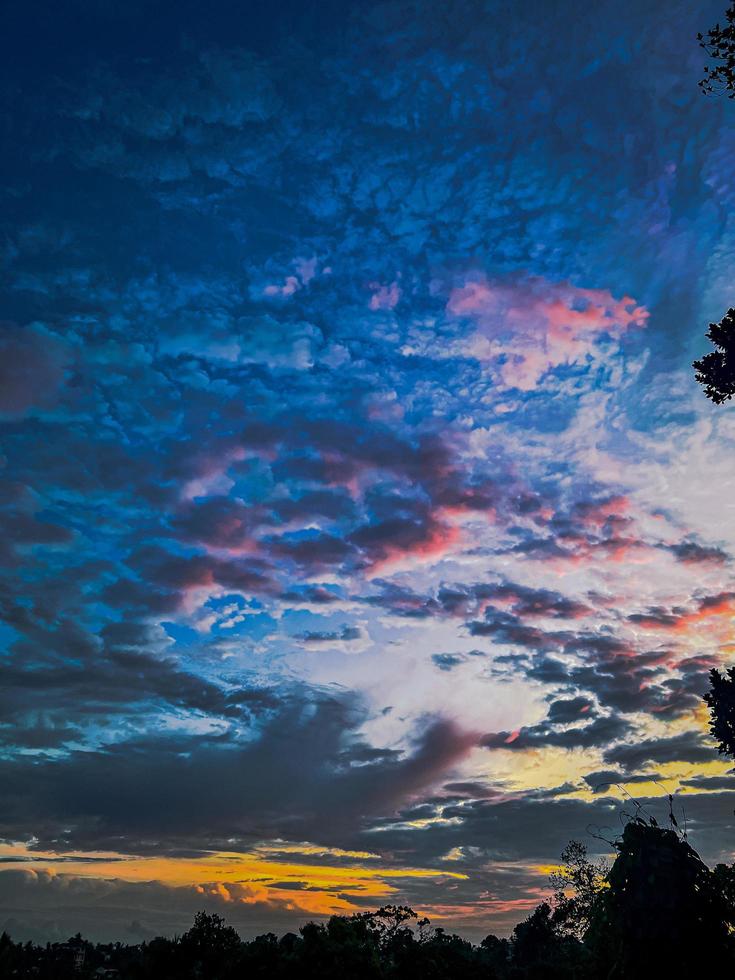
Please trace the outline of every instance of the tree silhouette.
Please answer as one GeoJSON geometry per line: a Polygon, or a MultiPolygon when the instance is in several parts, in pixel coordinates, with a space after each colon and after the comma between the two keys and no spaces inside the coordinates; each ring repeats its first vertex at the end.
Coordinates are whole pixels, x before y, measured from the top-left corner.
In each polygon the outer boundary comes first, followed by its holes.
{"type": "Polygon", "coordinates": [[[620,840],[614,844],[618,853],[607,879],[609,887],[602,892],[584,941],[602,974],[610,979],[633,980],[646,977],[694,977],[705,961],[714,972],[733,966],[730,927],[731,911],[718,886],[718,880],[688,843],[674,831],[661,828],[637,817],[627,824],[620,840]]]}
{"type": "Polygon", "coordinates": [[[719,323],[711,323],[706,336],[718,349],[706,354],[701,358],[693,362],[696,380],[704,387],[707,397],[718,404],[730,399],[735,393],[735,308],[730,308],[719,323]]]}
{"type": "Polygon", "coordinates": [[[227,925],[222,917],[215,913],[211,914],[202,911],[196,914],[193,926],[180,939],[180,949],[185,959],[194,966],[196,972],[209,980],[226,975],[228,965],[240,950],[241,940],[235,929],[227,925]]]}
{"type": "Polygon", "coordinates": [[[697,35],[700,45],[714,62],[714,66],[704,66],[704,78],[698,83],[703,94],[726,94],[728,98],[735,98],[735,2],[725,11],[726,25],[722,27],[718,23],[706,33],[697,35]]]}
{"type": "Polygon", "coordinates": [[[571,840],[561,855],[562,865],[551,877],[551,883],[555,890],[553,918],[556,925],[564,932],[581,939],[589,928],[602,892],[607,886],[606,879],[610,869],[606,861],[593,862],[588,859],[586,846],[579,841],[571,840]]]}
{"type": "Polygon", "coordinates": [[[407,906],[395,906],[390,905],[382,907],[374,912],[360,913],[356,919],[363,921],[368,931],[377,941],[380,946],[384,948],[394,942],[401,934],[412,933],[408,924],[418,919],[417,913],[407,906]]]}
{"type": "Polygon", "coordinates": [[[586,975],[580,971],[585,958],[585,951],[580,943],[574,938],[563,933],[554,920],[553,910],[548,903],[544,902],[524,921],[516,925],[511,938],[512,960],[514,971],[511,975],[515,976],[553,980],[586,975]]]}
{"type": "Polygon", "coordinates": [[[720,863],[713,869],[713,873],[716,888],[726,905],[728,918],[728,922],[735,923],[735,864],[731,865],[720,863]]]}
{"type": "Polygon", "coordinates": [[[728,667],[723,675],[713,668],[710,672],[710,680],[711,690],[704,695],[704,699],[710,710],[710,731],[713,737],[717,740],[719,752],[735,757],[735,667],[728,667]]]}

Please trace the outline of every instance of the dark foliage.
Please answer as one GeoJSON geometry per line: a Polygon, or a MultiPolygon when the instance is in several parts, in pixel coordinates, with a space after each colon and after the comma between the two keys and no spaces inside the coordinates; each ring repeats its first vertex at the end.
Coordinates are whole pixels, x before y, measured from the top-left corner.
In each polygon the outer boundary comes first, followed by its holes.
{"type": "Polygon", "coordinates": [[[578,940],[560,930],[549,903],[541,903],[528,918],[515,927],[511,938],[512,966],[509,976],[547,980],[560,980],[564,978],[589,977],[587,950],[578,940]]]}
{"type": "Polygon", "coordinates": [[[730,934],[734,911],[720,887],[720,878],[708,869],[688,843],[674,831],[660,828],[639,818],[626,825],[622,838],[615,845],[618,852],[584,941],[598,967],[608,978],[687,977],[696,975],[704,961],[724,974],[734,966],[732,940],[730,934]]]}
{"type": "Polygon", "coordinates": [[[630,821],[613,846],[618,853],[611,868],[589,861],[584,846],[572,841],[562,856],[563,866],[551,881],[557,891],[552,903],[541,903],[526,920],[516,926],[509,941],[490,935],[477,946],[430,924],[405,906],[386,906],[374,912],[334,917],[324,924],[311,923],[280,938],[270,933],[245,942],[217,915],[198,913],[191,929],[179,939],[158,938],[138,946],[90,944],[79,935],[62,944],[16,944],[4,933],[0,938],[0,977],[22,980],[326,980],[605,980],[663,977],[674,979],[694,976],[705,962],[723,976],[734,975],[735,866],[719,865],[711,872],[683,837],[639,818],[630,821]]]}
{"type": "Polygon", "coordinates": [[[723,675],[716,669],[710,670],[710,680],[711,690],[704,695],[704,699],[710,710],[710,731],[713,737],[717,740],[720,753],[735,757],[735,667],[728,667],[723,675]]]}
{"type": "Polygon", "coordinates": [[[588,859],[586,846],[577,841],[571,841],[561,856],[563,864],[557,872],[551,876],[551,884],[555,888],[554,903],[554,921],[558,929],[579,939],[583,938],[592,921],[601,892],[605,886],[610,869],[605,861],[592,862],[588,859]]]}
{"type": "Polygon", "coordinates": [[[722,26],[718,23],[706,33],[696,35],[701,45],[715,64],[704,67],[704,77],[699,83],[700,88],[704,94],[725,94],[730,98],[735,98],[735,2],[725,12],[726,25],[722,26]]]}
{"type": "Polygon", "coordinates": [[[711,323],[706,336],[718,350],[705,354],[701,359],[693,361],[696,380],[704,387],[707,397],[718,404],[730,399],[735,393],[735,308],[730,308],[719,323],[711,323]]]}

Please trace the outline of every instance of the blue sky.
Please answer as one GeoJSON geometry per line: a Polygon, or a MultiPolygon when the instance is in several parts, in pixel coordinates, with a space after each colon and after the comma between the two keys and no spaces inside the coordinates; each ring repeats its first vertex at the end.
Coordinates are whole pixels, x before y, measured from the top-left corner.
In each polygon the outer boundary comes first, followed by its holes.
{"type": "Polygon", "coordinates": [[[399,900],[468,935],[504,932],[548,892],[547,874],[567,840],[619,822],[628,789],[665,817],[665,793],[676,793],[703,856],[731,861],[733,797],[727,767],[705,735],[707,670],[732,659],[735,439],[732,409],[707,403],[690,371],[708,324],[732,303],[735,109],[697,91],[704,58],[694,39],[723,13],[716,4],[421,2],[158,5],[9,3],[2,32],[4,127],[0,363],[2,632],[0,860],[0,922],[16,937],[54,938],[82,928],[94,936],[132,939],[181,930],[202,904],[222,912],[246,935],[399,900]]]}

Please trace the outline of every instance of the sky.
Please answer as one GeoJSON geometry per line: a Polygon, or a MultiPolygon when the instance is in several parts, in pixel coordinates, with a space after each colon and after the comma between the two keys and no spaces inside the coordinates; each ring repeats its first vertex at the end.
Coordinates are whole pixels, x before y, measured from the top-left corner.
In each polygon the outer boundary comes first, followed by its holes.
{"type": "Polygon", "coordinates": [[[708,402],[694,380],[690,361],[709,349],[703,333],[731,305],[735,239],[735,106],[698,92],[704,57],[694,38],[723,15],[720,3],[502,2],[495,0],[233,3],[8,0],[0,29],[3,145],[0,253],[0,923],[15,939],[60,940],[79,930],[92,939],[133,941],[185,931],[199,908],[219,912],[245,936],[296,930],[305,920],[402,903],[473,939],[505,933],[551,892],[547,875],[572,837],[601,854],[639,802],[665,825],[668,795],[705,860],[734,860],[734,777],[707,734],[707,671],[733,661],[735,602],[735,414],[708,402]]]}

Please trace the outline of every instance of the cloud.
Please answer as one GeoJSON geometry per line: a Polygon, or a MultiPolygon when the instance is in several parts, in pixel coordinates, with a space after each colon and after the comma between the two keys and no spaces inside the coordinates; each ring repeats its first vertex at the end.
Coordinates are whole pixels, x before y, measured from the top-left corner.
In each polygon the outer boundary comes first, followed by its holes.
{"type": "MultiPolygon", "coordinates": [[[[98,941],[126,941],[136,943],[161,935],[181,935],[190,927],[195,914],[203,908],[211,912],[218,911],[247,938],[274,927],[286,932],[292,914],[270,901],[228,901],[213,885],[198,891],[195,885],[174,887],[157,881],[132,882],[111,878],[106,880],[40,871],[5,871],[0,874],[0,908],[18,910],[0,917],[0,928],[7,930],[14,939],[63,942],[78,931],[79,914],[84,916],[86,936],[98,941]]],[[[248,897],[247,888],[235,885],[229,887],[237,899],[248,897]]]]}
{"type": "Polygon", "coordinates": [[[446,311],[452,316],[471,319],[478,323],[478,333],[470,342],[470,351],[479,359],[500,362],[500,377],[506,385],[524,390],[533,390],[545,373],[562,365],[585,361],[595,356],[598,339],[608,337],[618,339],[628,328],[645,326],[649,312],[628,296],[616,300],[607,290],[579,288],[567,283],[551,284],[534,278],[516,284],[494,283],[480,274],[451,289],[446,311]]]}
{"type": "MultiPolygon", "coordinates": [[[[470,873],[445,888],[414,878],[389,893],[477,930],[510,926],[546,891],[529,862],[548,863],[590,824],[620,826],[614,789],[591,797],[584,778],[595,772],[641,778],[680,763],[694,780],[713,755],[699,728],[707,670],[729,661],[733,591],[728,489],[735,478],[735,438],[728,408],[713,414],[690,376],[697,330],[727,308],[733,235],[727,204],[735,200],[731,136],[720,104],[703,109],[689,80],[697,68],[695,8],[661,19],[638,5],[569,5],[563,33],[543,30],[533,6],[514,12],[523,49],[507,44],[491,8],[459,2],[417,18],[411,4],[330,6],[296,5],[248,19],[240,6],[167,5],[150,19],[142,6],[76,5],[73,32],[61,7],[44,2],[13,7],[4,69],[14,95],[6,154],[0,259],[5,327],[1,332],[0,613],[6,684],[0,692],[5,833],[37,836],[64,857],[66,845],[142,849],[153,861],[221,845],[252,848],[280,833],[283,849],[317,833],[319,847],[378,854],[396,872],[430,858],[470,873]],[[171,15],[185,40],[171,45],[171,15]]],[[[49,936],[78,929],[68,908],[79,907],[111,938],[183,929],[202,902],[224,909],[226,888],[247,929],[294,928],[294,916],[210,875],[198,893],[104,885],[83,882],[18,884],[12,919],[49,936]]],[[[730,794],[716,784],[688,786],[687,810],[712,855],[725,849],[733,827],[730,794]]],[[[290,902],[316,900],[314,892],[289,886],[290,902]]],[[[310,881],[280,872],[271,881],[310,881]]],[[[328,899],[351,893],[343,880],[328,899]]]]}
{"type": "Polygon", "coordinates": [[[382,285],[378,283],[371,283],[370,286],[372,293],[369,303],[369,308],[374,311],[383,310],[391,310],[399,303],[401,296],[401,290],[397,282],[395,281],[387,285],[382,285]]]}
{"type": "Polygon", "coordinates": [[[555,723],[570,723],[579,720],[580,716],[588,714],[592,707],[589,700],[583,697],[579,696],[574,698],[562,699],[552,701],[549,706],[549,720],[555,723]]]}
{"type": "MultiPolygon", "coordinates": [[[[218,846],[230,850],[235,840],[263,836],[316,840],[327,820],[334,833],[356,833],[367,818],[390,811],[443,778],[477,744],[478,734],[463,731],[454,724],[437,718],[420,732],[412,750],[400,756],[384,755],[366,761],[357,731],[365,716],[352,697],[286,698],[243,743],[223,734],[184,737],[148,736],[112,744],[94,752],[72,752],[62,759],[41,761],[29,769],[22,759],[4,763],[3,781],[13,788],[0,810],[3,837],[16,840],[37,839],[40,848],[107,849],[136,853],[184,848],[199,850],[218,846]]],[[[245,700],[235,691],[229,699],[220,693],[218,708],[237,717],[240,706],[266,709],[274,705],[257,692],[248,692],[245,700]]]]}
{"type": "Polygon", "coordinates": [[[669,762],[678,762],[695,763],[712,761],[718,757],[715,746],[699,732],[694,731],[665,737],[646,739],[636,744],[614,746],[604,753],[604,762],[618,764],[628,771],[634,772],[646,763],[662,764],[669,762]]]}
{"type": "Polygon", "coordinates": [[[602,770],[586,774],[583,778],[595,794],[609,793],[612,788],[618,786],[628,787],[637,783],[650,783],[661,779],[661,775],[656,772],[649,772],[638,774],[623,773],[617,770],[602,770]]]}
{"type": "Polygon", "coordinates": [[[725,564],[729,558],[726,552],[717,547],[702,545],[694,541],[683,541],[670,547],[677,560],[690,565],[708,564],[719,565],[725,564]]]}
{"type": "Polygon", "coordinates": [[[34,410],[52,407],[64,382],[71,359],[69,349],[57,335],[37,324],[21,327],[11,323],[1,323],[0,328],[0,414],[12,418],[23,417],[34,410]]]}
{"type": "Polygon", "coordinates": [[[162,627],[138,623],[108,623],[97,640],[66,624],[51,632],[35,629],[30,635],[33,639],[10,649],[5,666],[5,682],[0,700],[0,727],[17,748],[52,748],[80,743],[95,721],[104,725],[117,714],[121,723],[126,714],[141,716],[147,710],[181,710],[207,716],[244,721],[276,705],[279,697],[265,687],[248,687],[241,684],[218,684],[182,667],[167,652],[172,643],[162,627]],[[27,661],[30,655],[35,658],[32,668],[27,661]],[[65,658],[62,642],[69,646],[65,658]],[[75,662],[65,659],[73,653],[75,662]]]}
{"type": "Polygon", "coordinates": [[[441,671],[451,671],[466,659],[462,654],[441,653],[432,655],[432,660],[441,671]]]}
{"type": "Polygon", "coordinates": [[[359,627],[343,626],[341,630],[337,631],[308,631],[300,634],[296,634],[294,638],[308,644],[316,643],[351,642],[362,638],[363,634],[359,627]]]}
{"type": "Polygon", "coordinates": [[[597,718],[585,725],[563,728],[558,727],[559,723],[551,712],[548,721],[511,732],[492,733],[483,737],[481,744],[488,749],[504,749],[514,751],[537,747],[585,748],[606,745],[625,737],[631,729],[630,723],[623,719],[613,716],[597,718]]]}

